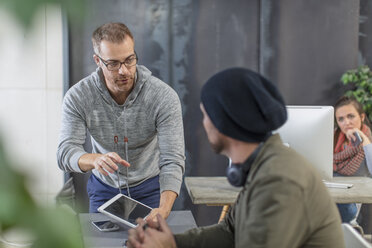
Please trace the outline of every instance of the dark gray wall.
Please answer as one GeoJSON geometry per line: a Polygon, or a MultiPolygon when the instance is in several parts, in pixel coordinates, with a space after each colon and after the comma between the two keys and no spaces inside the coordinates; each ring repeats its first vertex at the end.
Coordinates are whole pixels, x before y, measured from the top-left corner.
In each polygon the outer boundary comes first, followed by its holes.
{"type": "MultiPolygon", "coordinates": [[[[360,64],[365,64],[372,68],[372,45],[371,47],[372,41],[372,0],[360,0],[360,9],[359,24],[360,22],[359,31],[359,55],[358,59],[360,64]]],[[[372,233],[372,204],[363,204],[360,213],[360,217],[358,222],[364,229],[365,233],[372,233]]]]}
{"type": "Polygon", "coordinates": [[[272,80],[277,83],[287,103],[296,105],[305,104],[333,105],[336,98],[342,93],[339,81],[340,76],[345,70],[357,67],[359,1],[327,1],[285,0],[278,1],[262,0],[263,5],[261,10],[264,14],[262,19],[263,45],[262,64],[261,69],[262,73],[272,80]],[[269,51],[269,55],[265,55],[269,51]]]}
{"type": "MultiPolygon", "coordinates": [[[[224,175],[227,161],[224,157],[214,154],[209,147],[201,122],[201,114],[199,110],[199,93],[204,82],[213,74],[223,69],[234,66],[247,67],[260,72],[272,80],[279,88],[288,104],[332,104],[343,92],[339,79],[344,71],[358,66],[358,41],[368,49],[367,40],[358,39],[359,19],[359,1],[289,0],[249,0],[205,0],[201,1],[191,0],[176,1],[168,0],[129,0],[125,1],[113,0],[87,0],[87,19],[82,25],[70,24],[70,86],[92,72],[96,67],[92,59],[93,51],[91,47],[90,36],[94,29],[103,23],[117,21],[125,23],[133,32],[140,64],[147,66],[155,75],[173,87],[179,95],[182,103],[185,132],[186,154],[186,176],[215,176],[224,175]]],[[[191,202],[184,187],[175,205],[175,209],[191,209],[199,226],[216,223],[221,207],[194,206],[191,202]]],[[[81,191],[85,191],[84,184],[84,177],[78,176],[76,180],[81,191]]],[[[367,60],[372,61],[371,50],[362,55],[367,60]]],[[[370,24],[366,23],[361,24],[370,35],[370,24]]],[[[362,4],[367,5],[371,13],[371,1],[364,0],[362,4]]]]}
{"type": "Polygon", "coordinates": [[[372,0],[360,0],[360,14],[359,21],[360,25],[359,32],[359,64],[365,64],[369,65],[370,69],[372,66],[372,0]]]}

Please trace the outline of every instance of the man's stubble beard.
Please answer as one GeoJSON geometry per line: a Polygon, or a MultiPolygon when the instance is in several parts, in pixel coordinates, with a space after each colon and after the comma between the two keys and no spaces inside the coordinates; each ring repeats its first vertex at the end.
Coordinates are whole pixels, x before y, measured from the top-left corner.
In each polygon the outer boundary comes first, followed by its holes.
{"type": "Polygon", "coordinates": [[[213,151],[218,154],[222,154],[221,153],[224,149],[225,146],[222,140],[220,139],[218,139],[216,143],[211,143],[210,141],[210,145],[213,151]]]}

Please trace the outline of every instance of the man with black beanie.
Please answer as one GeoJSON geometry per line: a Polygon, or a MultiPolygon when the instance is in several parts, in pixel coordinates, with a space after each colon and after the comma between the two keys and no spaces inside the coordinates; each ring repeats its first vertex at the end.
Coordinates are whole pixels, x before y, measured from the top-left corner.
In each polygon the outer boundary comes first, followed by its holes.
{"type": "Polygon", "coordinates": [[[233,68],[218,73],[209,79],[203,87],[201,95],[201,110],[203,114],[203,124],[213,150],[230,158],[231,163],[227,169],[227,177],[231,184],[243,187],[234,205],[221,223],[211,226],[192,229],[182,234],[173,235],[162,216],[157,216],[158,222],[147,220],[147,228],[143,229],[144,221],[140,219],[138,227],[129,231],[129,247],[267,247],[277,248],[282,247],[344,247],[340,218],[335,204],[332,200],[319,175],[311,164],[293,150],[283,145],[279,135],[271,133],[285,123],[287,116],[285,104],[279,92],[271,82],[255,72],[241,68],[233,68]]]}

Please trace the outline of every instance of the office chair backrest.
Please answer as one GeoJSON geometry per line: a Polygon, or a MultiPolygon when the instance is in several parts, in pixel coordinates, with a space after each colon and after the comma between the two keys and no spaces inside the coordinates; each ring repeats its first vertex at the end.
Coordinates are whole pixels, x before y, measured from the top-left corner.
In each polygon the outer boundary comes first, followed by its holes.
{"type": "Polygon", "coordinates": [[[343,222],[342,226],[344,237],[345,244],[345,248],[372,248],[372,245],[367,242],[350,224],[344,223],[343,222]]]}

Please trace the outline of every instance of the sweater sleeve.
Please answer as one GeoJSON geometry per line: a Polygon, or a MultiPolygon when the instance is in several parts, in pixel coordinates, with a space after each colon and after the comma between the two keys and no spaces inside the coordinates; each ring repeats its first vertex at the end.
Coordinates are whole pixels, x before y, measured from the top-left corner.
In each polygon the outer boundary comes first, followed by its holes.
{"type": "MultiPolygon", "coordinates": [[[[222,248],[235,247],[234,231],[235,221],[235,205],[233,205],[229,210],[222,222],[217,224],[205,227],[201,227],[192,229],[182,234],[175,235],[176,244],[178,248],[189,247],[211,247],[216,248],[220,247],[222,248]]],[[[240,198],[241,194],[237,197],[240,198]]]]}
{"type": "Polygon", "coordinates": [[[234,235],[228,228],[225,221],[221,222],[221,223],[206,227],[195,228],[181,234],[176,234],[175,237],[176,244],[178,248],[191,248],[202,247],[209,248],[207,247],[220,248],[218,247],[225,248],[234,247],[234,235]]]}
{"type": "Polygon", "coordinates": [[[372,143],[370,144],[369,144],[365,146],[363,146],[364,152],[365,154],[366,164],[369,172],[372,176],[372,143]]]}
{"type": "Polygon", "coordinates": [[[59,138],[59,142],[57,152],[57,160],[59,168],[67,172],[83,172],[78,165],[78,161],[81,156],[86,153],[83,147],[86,137],[86,123],[83,117],[82,111],[79,111],[78,102],[78,97],[74,97],[70,90],[65,96],[62,107],[62,116],[61,129],[59,138]]]}
{"type": "Polygon", "coordinates": [[[159,165],[160,169],[159,180],[161,193],[165,190],[170,190],[179,194],[180,189],[182,182],[182,178],[185,168],[184,141],[182,114],[181,105],[178,96],[174,90],[170,89],[166,91],[163,97],[164,100],[160,103],[156,123],[156,124],[160,154],[159,165]]]}

